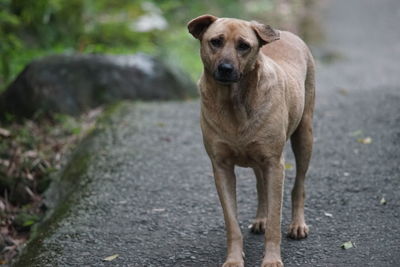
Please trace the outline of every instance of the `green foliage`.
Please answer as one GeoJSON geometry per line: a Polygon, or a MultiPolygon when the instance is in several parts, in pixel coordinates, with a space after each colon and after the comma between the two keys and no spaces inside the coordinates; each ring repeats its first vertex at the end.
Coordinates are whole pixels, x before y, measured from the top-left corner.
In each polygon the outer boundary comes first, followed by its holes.
{"type": "Polygon", "coordinates": [[[62,127],[63,131],[67,134],[71,134],[78,135],[81,131],[81,126],[78,120],[68,115],[62,114],[54,114],[54,119],[56,123],[62,127]]]}
{"type": "Polygon", "coordinates": [[[10,78],[11,71],[9,62],[11,59],[11,52],[15,49],[21,48],[21,43],[15,32],[20,23],[19,17],[11,12],[11,0],[0,0],[0,59],[0,63],[2,77],[0,77],[0,83],[2,79],[6,81],[10,78]]]}
{"type": "Polygon", "coordinates": [[[20,229],[23,230],[28,230],[32,225],[36,223],[40,220],[40,216],[39,216],[35,214],[30,214],[24,211],[22,211],[15,217],[14,222],[15,226],[20,229]]]}

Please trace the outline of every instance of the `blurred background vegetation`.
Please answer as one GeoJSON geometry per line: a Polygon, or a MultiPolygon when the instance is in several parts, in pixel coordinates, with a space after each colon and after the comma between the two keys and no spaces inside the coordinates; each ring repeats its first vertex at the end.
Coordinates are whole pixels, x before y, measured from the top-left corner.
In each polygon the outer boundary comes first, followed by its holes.
{"type": "Polygon", "coordinates": [[[297,13],[303,12],[305,0],[205,0],[201,1],[185,0],[178,1],[170,0],[120,0],[116,1],[104,0],[0,0],[0,93],[31,60],[48,54],[81,52],[82,53],[100,53],[123,54],[139,52],[144,52],[159,56],[185,69],[195,80],[199,76],[201,65],[197,52],[197,42],[187,34],[186,24],[189,20],[199,15],[207,13],[219,16],[254,19],[284,26],[297,25],[292,20],[299,17],[297,13]]]}

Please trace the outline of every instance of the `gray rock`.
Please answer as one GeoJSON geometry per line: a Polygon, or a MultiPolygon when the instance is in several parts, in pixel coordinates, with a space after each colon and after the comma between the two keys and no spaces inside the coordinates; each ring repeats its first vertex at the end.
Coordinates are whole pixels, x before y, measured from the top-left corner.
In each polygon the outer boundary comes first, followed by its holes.
{"type": "Polygon", "coordinates": [[[36,60],[30,63],[0,97],[0,116],[7,112],[17,116],[31,117],[35,114],[58,113],[77,115],[93,107],[123,99],[148,100],[164,100],[189,98],[196,95],[196,86],[185,73],[168,65],[162,61],[144,54],[126,55],[88,55],[76,54],[74,55],[55,55],[36,60]]]}

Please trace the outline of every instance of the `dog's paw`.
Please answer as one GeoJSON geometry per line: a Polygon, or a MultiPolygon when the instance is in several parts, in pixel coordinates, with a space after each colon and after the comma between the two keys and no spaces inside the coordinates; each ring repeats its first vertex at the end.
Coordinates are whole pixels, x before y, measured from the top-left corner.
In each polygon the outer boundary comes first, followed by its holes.
{"type": "Polygon", "coordinates": [[[262,267],[282,267],[284,266],[282,261],[279,259],[271,259],[265,258],[262,263],[261,266],[262,267]]]}
{"type": "Polygon", "coordinates": [[[309,232],[309,229],[305,222],[298,223],[296,222],[292,222],[289,228],[288,237],[289,237],[293,239],[303,239],[307,237],[309,232]]]}
{"type": "Polygon", "coordinates": [[[259,234],[264,233],[266,228],[267,220],[266,218],[256,218],[251,225],[250,230],[251,232],[255,234],[259,234]]]}
{"type": "Polygon", "coordinates": [[[224,267],[244,267],[244,262],[243,260],[239,260],[227,259],[227,261],[221,266],[224,267]]]}

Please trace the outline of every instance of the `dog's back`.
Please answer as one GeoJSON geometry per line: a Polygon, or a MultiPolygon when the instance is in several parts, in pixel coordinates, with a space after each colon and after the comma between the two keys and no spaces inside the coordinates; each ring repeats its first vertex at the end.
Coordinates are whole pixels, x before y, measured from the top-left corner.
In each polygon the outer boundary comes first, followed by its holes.
{"type": "MultiPolygon", "coordinates": [[[[290,91],[300,87],[303,92],[304,89],[304,107],[303,116],[307,116],[312,117],[314,108],[315,88],[315,65],[313,57],[307,45],[296,35],[290,32],[284,31],[280,31],[280,39],[261,48],[262,52],[276,63],[287,76],[287,82],[289,83],[293,82],[294,84],[286,87],[288,91],[287,96],[297,97],[298,93],[290,91]]],[[[289,137],[295,129],[295,128],[289,130],[289,137]]]]}
{"type": "Polygon", "coordinates": [[[302,80],[306,75],[308,68],[314,66],[312,56],[307,46],[299,37],[294,34],[290,32],[284,31],[280,31],[280,39],[267,45],[262,47],[261,50],[263,53],[273,60],[279,65],[287,72],[291,75],[296,75],[296,78],[302,80]]]}

